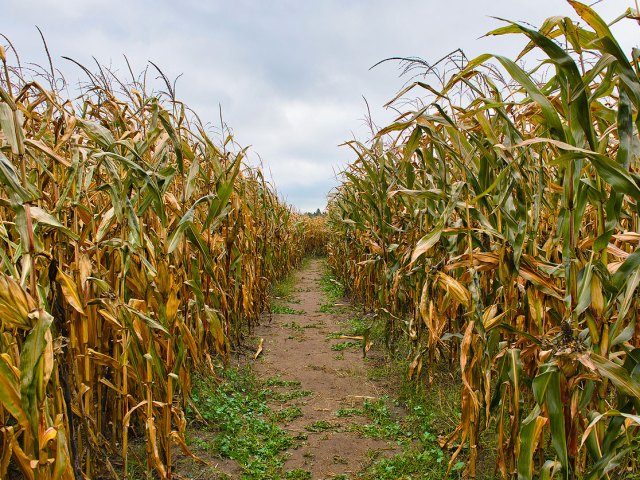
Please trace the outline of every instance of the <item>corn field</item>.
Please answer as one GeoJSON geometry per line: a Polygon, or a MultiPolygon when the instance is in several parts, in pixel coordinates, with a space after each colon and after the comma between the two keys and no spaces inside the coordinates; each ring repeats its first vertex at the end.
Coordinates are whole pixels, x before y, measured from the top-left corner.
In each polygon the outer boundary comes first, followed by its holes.
{"type": "Polygon", "coordinates": [[[214,141],[194,114],[176,98],[167,80],[167,92],[148,94],[143,80],[126,84],[104,67],[96,75],[85,69],[89,80],[78,99],[65,99],[56,89],[54,76],[26,77],[17,63],[10,62],[11,50],[0,49],[0,181],[0,479],[18,471],[26,479],[126,478],[130,442],[145,443],[147,468],[159,478],[172,477],[174,446],[189,454],[184,435],[192,372],[199,371],[215,375],[267,305],[269,285],[299,263],[308,248],[319,248],[304,238],[308,220],[283,203],[258,169],[247,166],[244,150],[224,130],[221,141],[214,141]]]}
{"type": "MultiPolygon", "coordinates": [[[[399,110],[397,120],[379,131],[369,143],[349,142],[356,159],[341,173],[341,185],[331,193],[328,211],[331,234],[328,257],[335,273],[366,308],[374,309],[391,347],[402,339],[411,345],[406,367],[410,378],[429,382],[441,364],[459,373],[461,418],[458,427],[440,442],[453,452],[449,468],[462,457],[466,463],[465,477],[476,478],[480,450],[494,447],[497,458],[496,475],[502,478],[610,478],[640,469],[640,338],[638,286],[640,282],[640,173],[640,50],[624,53],[606,23],[593,9],[577,1],[569,0],[577,18],[551,17],[538,30],[510,21],[488,35],[519,35],[529,43],[516,59],[488,54],[469,60],[459,55],[438,68],[415,59],[407,59],[407,70],[422,69],[431,81],[413,81],[389,103],[399,110]],[[496,440],[489,446],[480,443],[485,432],[494,431],[496,440]],[[525,69],[520,60],[530,52],[537,58],[525,69]]],[[[629,11],[616,21],[640,21],[637,12],[629,11]]]]}
{"type": "Polygon", "coordinates": [[[329,240],[330,232],[327,223],[325,214],[316,217],[302,216],[302,218],[304,229],[304,251],[309,255],[322,256],[326,256],[326,247],[329,240]]]}

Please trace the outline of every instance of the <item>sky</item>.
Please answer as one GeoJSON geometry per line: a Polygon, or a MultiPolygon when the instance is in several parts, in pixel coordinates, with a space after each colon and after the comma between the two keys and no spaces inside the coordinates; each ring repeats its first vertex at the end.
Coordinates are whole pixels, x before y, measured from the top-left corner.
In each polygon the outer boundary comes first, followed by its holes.
{"type": "MultiPolygon", "coordinates": [[[[94,59],[128,76],[123,58],[126,54],[135,72],[141,72],[151,59],[171,79],[178,78],[176,94],[206,122],[219,126],[219,110],[240,145],[250,146],[250,162],[260,163],[284,200],[304,212],[325,208],[327,193],[339,183],[336,174],[354,158],[350,149],[339,144],[352,139],[367,140],[371,134],[365,119],[368,103],[374,123],[382,127],[394,119],[395,112],[382,107],[402,88],[407,78],[400,78],[399,64],[390,61],[370,70],[378,61],[391,57],[419,57],[432,62],[460,47],[468,58],[487,52],[515,56],[525,43],[518,36],[482,37],[487,32],[504,24],[497,17],[539,26],[549,15],[577,16],[564,0],[392,0],[124,0],[0,0],[0,32],[9,38],[23,61],[47,65],[45,53],[36,25],[42,29],[54,63],[71,85],[85,79],[81,70],[61,56],[67,56],[91,68],[94,59]]],[[[640,25],[627,19],[613,27],[626,52],[640,45],[640,25]]],[[[629,7],[636,8],[636,0],[602,0],[593,7],[609,22],[629,7]]]]}

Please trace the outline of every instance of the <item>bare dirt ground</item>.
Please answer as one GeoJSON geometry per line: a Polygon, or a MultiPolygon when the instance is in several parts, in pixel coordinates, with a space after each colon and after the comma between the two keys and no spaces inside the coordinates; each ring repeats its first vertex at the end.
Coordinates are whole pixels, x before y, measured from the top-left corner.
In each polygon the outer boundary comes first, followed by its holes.
{"type": "MultiPolygon", "coordinates": [[[[398,450],[392,442],[364,437],[353,429],[367,421],[361,416],[339,416],[339,410],[360,408],[365,400],[375,401],[386,393],[387,387],[382,380],[370,379],[369,371],[385,359],[373,346],[364,360],[362,348],[335,349],[345,344],[345,339],[339,337],[339,333],[346,330],[346,321],[356,313],[347,306],[329,309],[327,313],[319,311],[326,300],[319,283],[323,272],[323,261],[313,259],[305,268],[295,273],[293,293],[289,299],[296,314],[274,314],[271,320],[266,319],[255,333],[256,339],[263,338],[263,351],[253,363],[253,369],[258,377],[265,380],[276,377],[286,382],[299,382],[301,389],[310,394],[292,402],[299,407],[302,415],[282,425],[293,436],[304,440],[298,448],[289,451],[285,471],[298,468],[311,472],[313,479],[333,478],[342,474],[353,478],[375,458],[390,455],[398,450]]],[[[272,408],[284,408],[281,404],[272,408]]]]}

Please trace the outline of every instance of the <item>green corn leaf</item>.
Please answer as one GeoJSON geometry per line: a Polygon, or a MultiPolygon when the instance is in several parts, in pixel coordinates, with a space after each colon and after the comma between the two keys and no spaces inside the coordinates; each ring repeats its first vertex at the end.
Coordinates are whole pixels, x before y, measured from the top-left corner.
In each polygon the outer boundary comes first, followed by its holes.
{"type": "Polygon", "coordinates": [[[19,179],[16,171],[13,165],[1,151],[0,153],[0,181],[3,187],[7,192],[8,194],[25,202],[31,201],[34,198],[27,189],[24,188],[19,179]]]}
{"type": "Polygon", "coordinates": [[[115,140],[109,129],[95,121],[87,120],[78,117],[76,120],[78,124],[84,131],[90,139],[94,141],[98,145],[106,149],[109,150],[115,142],[115,140]]]}
{"type": "Polygon", "coordinates": [[[6,353],[0,354],[0,402],[9,413],[17,420],[18,424],[24,428],[29,428],[29,420],[27,414],[23,409],[19,386],[19,379],[13,370],[9,356],[6,353]]]}
{"type": "Polygon", "coordinates": [[[640,382],[634,380],[626,369],[602,356],[592,352],[590,355],[590,359],[596,367],[599,373],[606,378],[607,378],[619,389],[623,392],[637,399],[640,399],[640,382]]]}
{"type": "Polygon", "coordinates": [[[533,380],[533,391],[538,405],[546,405],[549,416],[552,440],[552,444],[564,469],[566,479],[569,475],[568,470],[569,467],[564,418],[564,405],[561,399],[560,384],[560,371],[554,367],[550,367],[533,380]]]}
{"type": "Polygon", "coordinates": [[[593,267],[592,258],[584,268],[578,285],[577,298],[577,304],[574,310],[574,315],[580,315],[591,305],[591,288],[593,267]]]}
{"type": "Polygon", "coordinates": [[[543,465],[540,471],[538,480],[551,480],[555,477],[557,469],[558,471],[561,467],[561,464],[554,460],[547,460],[543,465]]]}
{"type": "Polygon", "coordinates": [[[182,217],[173,231],[170,235],[167,242],[167,253],[172,253],[177,247],[182,240],[185,230],[192,226],[196,209],[199,204],[205,202],[210,202],[217,197],[213,194],[209,194],[197,199],[182,217]]]}
{"type": "Polygon", "coordinates": [[[527,73],[523,70],[513,61],[503,56],[495,56],[502,64],[512,77],[515,80],[525,88],[529,97],[539,105],[543,115],[549,127],[551,135],[558,140],[562,141],[566,141],[563,127],[557,112],[549,100],[538,88],[527,73]]]}
{"type": "Polygon", "coordinates": [[[519,437],[520,446],[517,465],[518,480],[529,480],[533,478],[533,472],[534,468],[533,457],[535,450],[536,437],[542,425],[545,421],[544,417],[540,417],[541,412],[540,407],[536,405],[530,414],[522,422],[519,437]]]}
{"type": "Polygon", "coordinates": [[[78,240],[79,236],[71,230],[60,223],[60,221],[52,215],[39,207],[31,206],[30,211],[32,218],[36,221],[43,224],[57,229],[64,233],[65,235],[74,240],[78,240]]]}
{"type": "Polygon", "coordinates": [[[184,173],[184,164],[182,147],[182,143],[177,132],[171,122],[168,112],[162,110],[158,117],[162,125],[169,136],[172,142],[176,156],[176,160],[178,171],[182,176],[184,173]]]}
{"type": "Polygon", "coordinates": [[[47,343],[45,336],[49,329],[53,321],[53,317],[45,311],[40,310],[35,325],[27,337],[22,347],[20,354],[20,394],[23,408],[29,420],[34,438],[38,438],[38,429],[40,420],[38,411],[39,403],[42,399],[38,397],[38,392],[44,389],[43,380],[43,356],[47,343]]]}

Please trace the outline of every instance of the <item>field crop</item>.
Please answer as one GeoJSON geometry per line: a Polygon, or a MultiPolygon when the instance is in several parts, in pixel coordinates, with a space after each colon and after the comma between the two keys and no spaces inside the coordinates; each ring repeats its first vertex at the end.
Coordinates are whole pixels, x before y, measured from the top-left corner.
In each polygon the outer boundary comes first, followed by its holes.
{"type": "Polygon", "coordinates": [[[304,232],[316,232],[307,224],[319,221],[298,214],[280,200],[259,169],[249,167],[245,161],[246,149],[238,147],[225,128],[217,143],[187,106],[176,99],[168,80],[165,93],[147,93],[144,78],[126,84],[103,66],[96,74],[84,69],[89,79],[77,100],[66,99],[57,91],[54,73],[29,78],[7,58],[9,53],[0,48],[2,71],[0,83],[0,390],[0,477],[19,473],[28,479],[99,477],[104,474],[127,476],[129,444],[133,439],[145,439],[147,468],[163,479],[172,475],[174,445],[186,452],[184,407],[190,402],[191,376],[195,370],[215,375],[267,305],[270,284],[299,264],[308,249],[318,250],[317,239],[305,240],[304,232]]]}
{"type": "Polygon", "coordinates": [[[332,235],[328,251],[333,270],[352,296],[375,313],[376,322],[383,325],[388,346],[410,343],[407,374],[418,381],[430,381],[435,368],[443,363],[460,376],[461,421],[441,445],[452,450],[450,470],[464,458],[464,476],[476,478],[483,431],[496,431],[497,474],[504,478],[601,478],[638,471],[640,419],[640,335],[637,287],[640,282],[639,164],[640,51],[625,55],[605,22],[591,7],[569,0],[580,20],[552,16],[538,30],[509,21],[488,35],[520,35],[529,42],[516,60],[489,53],[469,60],[459,51],[434,66],[418,59],[404,59],[406,71],[424,73],[424,78],[409,84],[390,102],[400,113],[395,122],[379,131],[369,143],[349,142],[356,158],[342,173],[342,184],[330,195],[329,218],[332,235]],[[530,52],[538,57],[525,69],[520,61],[530,52]]]}

